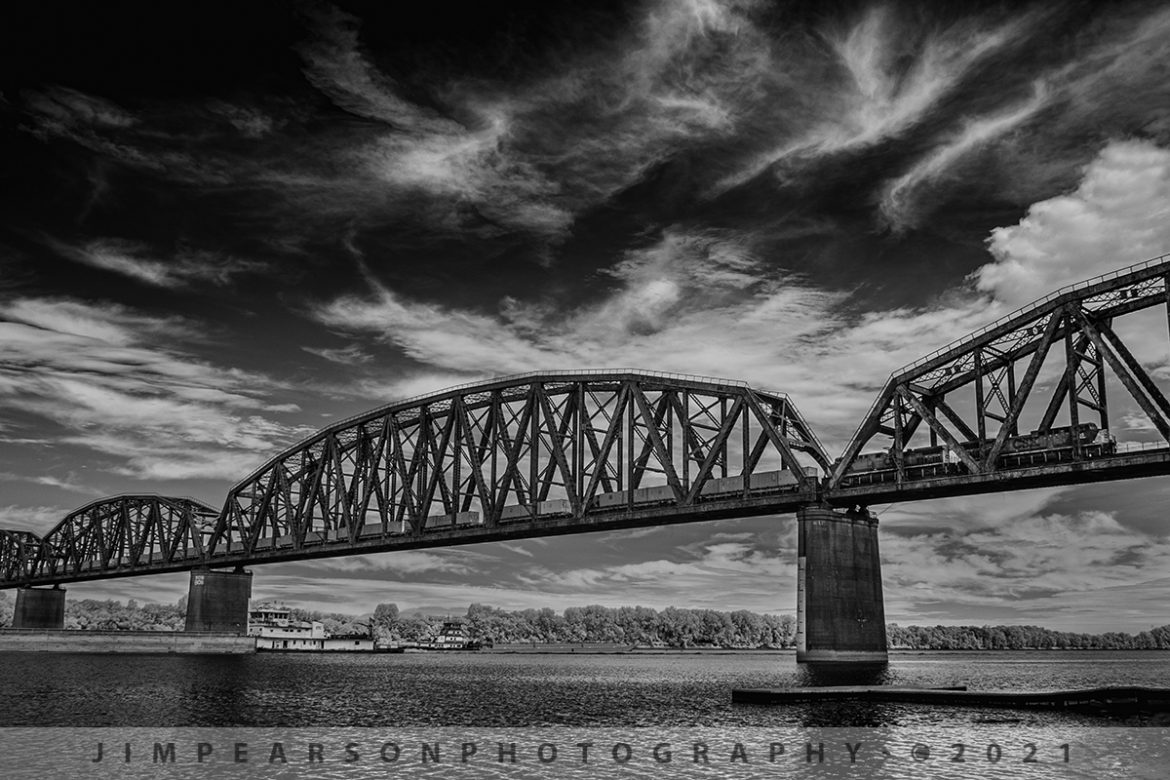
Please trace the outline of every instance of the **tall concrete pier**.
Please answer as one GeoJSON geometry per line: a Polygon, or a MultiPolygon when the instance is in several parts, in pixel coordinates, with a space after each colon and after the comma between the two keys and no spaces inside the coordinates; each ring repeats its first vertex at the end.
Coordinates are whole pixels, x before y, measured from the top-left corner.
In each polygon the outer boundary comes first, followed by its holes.
{"type": "Polygon", "coordinates": [[[65,591],[59,587],[47,588],[39,588],[25,587],[17,590],[12,628],[39,629],[64,629],[65,591]]]}
{"type": "Polygon", "coordinates": [[[185,631],[247,634],[249,602],[251,595],[252,573],[238,568],[233,571],[202,569],[192,570],[188,595],[185,631]]]}
{"type": "Polygon", "coordinates": [[[888,660],[884,608],[877,534],[877,521],[864,510],[841,512],[822,506],[807,506],[798,510],[798,561],[797,662],[814,664],[885,664],[888,660]]]}

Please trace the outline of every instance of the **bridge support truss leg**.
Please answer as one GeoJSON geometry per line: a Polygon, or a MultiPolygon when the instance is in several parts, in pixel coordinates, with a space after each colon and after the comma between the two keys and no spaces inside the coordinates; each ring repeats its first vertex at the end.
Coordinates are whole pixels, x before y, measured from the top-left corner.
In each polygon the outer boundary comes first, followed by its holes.
{"type": "Polygon", "coordinates": [[[813,664],[884,664],[888,661],[887,644],[876,520],[864,510],[841,512],[822,506],[807,506],[797,511],[798,538],[797,662],[813,664]]]}
{"type": "Polygon", "coordinates": [[[252,573],[238,568],[232,571],[201,569],[192,570],[188,594],[185,632],[210,632],[240,634],[247,634],[249,603],[251,595],[252,573]]]}
{"type": "Polygon", "coordinates": [[[39,588],[25,587],[17,590],[12,628],[39,629],[64,629],[65,598],[66,590],[58,587],[50,588],[39,588]]]}

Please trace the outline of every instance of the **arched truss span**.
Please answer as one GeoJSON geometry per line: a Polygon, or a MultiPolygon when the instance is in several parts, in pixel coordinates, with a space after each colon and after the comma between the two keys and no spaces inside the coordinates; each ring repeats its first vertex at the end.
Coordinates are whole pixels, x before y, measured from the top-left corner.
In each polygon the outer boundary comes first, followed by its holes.
{"type": "Polygon", "coordinates": [[[1050,473],[1078,471],[1083,480],[1095,478],[1088,473],[1108,461],[1118,462],[1126,446],[1119,447],[1111,431],[1110,395],[1141,411],[1155,435],[1142,445],[1144,455],[1133,455],[1133,475],[1141,475],[1142,458],[1164,473],[1163,452],[1170,441],[1170,405],[1141,359],[1154,344],[1158,364],[1166,364],[1167,319],[1149,310],[1165,305],[1170,317],[1170,256],[1164,256],[1060,290],[893,374],[835,466],[826,487],[832,497],[891,485],[903,490],[918,483],[949,481],[953,487],[968,477],[982,479],[1023,469],[1048,469],[1050,473]],[[863,454],[862,450],[877,445],[880,450],[863,454]]]}
{"type": "MultiPolygon", "coordinates": [[[[219,512],[213,508],[192,498],[151,495],[120,495],[95,501],[73,511],[61,522],[36,542],[34,555],[30,544],[19,564],[26,577],[95,577],[110,573],[143,573],[166,566],[195,565],[205,554],[205,538],[209,536],[219,512]]],[[[10,549],[11,543],[6,543],[5,550],[10,549]]],[[[16,579],[6,574],[5,579],[16,579]]]]}
{"type": "Polygon", "coordinates": [[[457,388],[385,407],[329,427],[273,459],[231,491],[209,545],[213,555],[242,554],[364,540],[417,539],[431,532],[478,526],[485,529],[556,519],[570,522],[646,509],[687,510],[716,501],[815,489],[816,468],[827,469],[830,461],[787,395],[752,389],[740,382],[622,370],[531,374],[457,388]]]}

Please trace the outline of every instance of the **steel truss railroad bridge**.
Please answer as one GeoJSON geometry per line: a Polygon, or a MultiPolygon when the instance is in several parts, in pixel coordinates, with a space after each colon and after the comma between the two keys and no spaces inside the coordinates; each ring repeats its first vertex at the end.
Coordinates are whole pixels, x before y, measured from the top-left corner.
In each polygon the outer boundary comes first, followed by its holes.
{"type": "Polygon", "coordinates": [[[628,370],[531,373],[467,385],[395,403],[332,425],[273,458],[234,487],[220,510],[192,498],[129,494],[95,501],[70,513],[42,538],[25,531],[0,531],[0,588],[225,567],[724,518],[795,512],[801,521],[798,621],[807,660],[862,660],[885,648],[875,521],[863,508],[872,504],[1170,473],[1170,404],[1141,360],[1156,341],[1158,364],[1165,364],[1170,302],[1170,256],[1165,256],[1054,292],[892,374],[840,457],[832,459],[788,396],[727,380],[628,370]],[[1118,442],[1111,431],[1109,392],[1129,394],[1157,436],[1144,443],[1118,442]],[[847,614],[816,615],[844,598],[847,614]]]}

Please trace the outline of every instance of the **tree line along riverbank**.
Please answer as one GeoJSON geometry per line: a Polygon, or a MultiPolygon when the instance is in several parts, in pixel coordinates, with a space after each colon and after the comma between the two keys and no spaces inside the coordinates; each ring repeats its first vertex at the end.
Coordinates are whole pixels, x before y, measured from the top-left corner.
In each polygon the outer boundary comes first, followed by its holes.
{"type": "MultiPolygon", "coordinates": [[[[586,606],[569,608],[559,613],[550,608],[511,611],[473,603],[463,615],[429,615],[414,611],[401,612],[396,604],[384,603],[362,616],[292,609],[294,619],[321,621],[332,635],[370,633],[384,641],[428,643],[438,635],[444,622],[459,618],[469,639],[491,644],[535,643],[540,644],[606,643],[655,647],[700,648],[788,648],[795,643],[795,621],[792,616],[702,609],[586,606]]],[[[1008,650],[1029,649],[1170,650],[1170,624],[1133,634],[1112,631],[1098,634],[1057,631],[1036,626],[901,626],[891,623],[886,631],[891,649],[938,650],[1008,650]]],[[[95,630],[177,631],[184,629],[186,598],[173,605],[86,599],[66,601],[66,629],[95,630]]],[[[12,591],[0,591],[0,627],[11,625],[13,604],[12,591]]]]}

